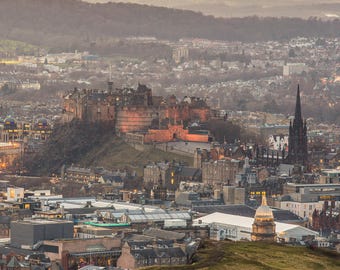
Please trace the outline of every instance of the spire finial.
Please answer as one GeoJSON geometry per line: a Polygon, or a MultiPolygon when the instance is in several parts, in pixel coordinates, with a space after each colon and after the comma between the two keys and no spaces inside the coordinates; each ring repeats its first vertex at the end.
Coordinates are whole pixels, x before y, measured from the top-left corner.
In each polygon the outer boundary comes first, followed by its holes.
{"type": "Polygon", "coordinates": [[[267,206],[266,192],[262,192],[262,202],[261,206],[267,206]]]}

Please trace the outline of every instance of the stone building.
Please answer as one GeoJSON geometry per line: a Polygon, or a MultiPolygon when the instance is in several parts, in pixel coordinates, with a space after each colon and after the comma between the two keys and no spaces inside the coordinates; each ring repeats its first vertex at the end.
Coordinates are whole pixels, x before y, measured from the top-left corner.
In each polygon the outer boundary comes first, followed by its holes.
{"type": "Polygon", "coordinates": [[[163,184],[163,186],[168,189],[166,190],[173,191],[177,190],[181,182],[201,182],[202,176],[201,171],[200,169],[184,166],[180,164],[171,164],[167,170],[166,169],[165,177],[165,181],[163,184]]]}
{"type": "Polygon", "coordinates": [[[223,186],[222,192],[223,196],[223,200],[225,204],[228,204],[241,205],[245,204],[245,189],[243,188],[232,186],[223,186]]]}
{"type": "Polygon", "coordinates": [[[217,185],[234,183],[235,177],[236,175],[239,171],[239,161],[236,160],[222,159],[221,160],[211,161],[202,162],[202,179],[203,183],[215,186],[217,185]]]}
{"type": "Polygon", "coordinates": [[[165,178],[166,170],[169,168],[170,164],[165,162],[160,162],[162,163],[153,164],[149,164],[144,167],[144,174],[143,179],[144,185],[149,185],[151,186],[160,184],[160,182],[163,183],[165,182],[165,178]]]}
{"type": "Polygon", "coordinates": [[[63,180],[70,181],[78,182],[83,183],[88,183],[93,182],[96,180],[96,176],[94,172],[89,168],[84,168],[78,167],[71,165],[70,167],[66,168],[66,169],[62,175],[63,175],[63,180]]]}
{"type": "Polygon", "coordinates": [[[316,208],[313,212],[312,217],[312,228],[315,230],[320,232],[322,236],[328,236],[332,233],[330,232],[339,231],[340,229],[340,210],[339,208],[335,206],[335,202],[334,200],[332,201],[324,201],[323,207],[322,210],[317,210],[316,208]]]}
{"type": "Polygon", "coordinates": [[[194,167],[198,168],[202,168],[203,164],[203,162],[223,160],[232,160],[236,162],[240,162],[239,161],[244,159],[247,155],[246,151],[244,150],[244,146],[243,146],[238,143],[233,144],[229,144],[225,142],[225,143],[221,144],[217,143],[213,143],[210,145],[210,149],[203,149],[197,148],[194,152],[194,167]]]}
{"type": "Polygon", "coordinates": [[[276,241],[276,225],[274,221],[274,218],[273,213],[269,206],[267,205],[267,201],[265,196],[263,193],[262,198],[262,203],[261,205],[256,211],[254,219],[254,222],[252,226],[251,240],[254,241],[267,241],[272,242],[276,241]]]}
{"type": "Polygon", "coordinates": [[[171,96],[166,99],[162,97],[153,96],[151,89],[143,85],[139,84],[137,89],[128,88],[118,89],[113,89],[111,84],[107,90],[80,90],[76,88],[71,92],[64,96],[63,120],[66,122],[75,119],[92,122],[106,122],[112,124],[115,130],[118,134],[124,134],[134,132],[142,132],[146,133],[150,130],[149,134],[145,140],[148,141],[164,141],[164,135],[167,134],[166,141],[170,141],[176,139],[202,141],[206,141],[208,137],[206,134],[190,134],[188,130],[183,128],[182,124],[191,121],[205,122],[210,119],[210,109],[204,100],[194,97],[186,98],[179,102],[175,96],[171,96]]]}
{"type": "Polygon", "coordinates": [[[179,265],[187,263],[187,256],[185,252],[179,247],[175,247],[161,246],[163,247],[156,246],[152,246],[140,247],[136,245],[131,247],[127,241],[122,248],[122,255],[118,258],[117,262],[117,266],[126,269],[131,269],[131,270],[154,265],[179,265]]]}
{"type": "Polygon", "coordinates": [[[98,266],[109,267],[115,266],[117,258],[121,255],[121,239],[113,237],[104,236],[99,238],[77,239],[44,240],[42,246],[41,246],[44,251],[45,255],[49,257],[52,261],[56,261],[60,263],[64,270],[78,269],[82,266],[90,264],[94,264],[98,266]]]}

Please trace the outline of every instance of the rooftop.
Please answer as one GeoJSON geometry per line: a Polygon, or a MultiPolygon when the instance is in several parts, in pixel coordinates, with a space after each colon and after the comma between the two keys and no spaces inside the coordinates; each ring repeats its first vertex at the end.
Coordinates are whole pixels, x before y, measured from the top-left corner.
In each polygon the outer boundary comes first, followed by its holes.
{"type": "MultiPolygon", "coordinates": [[[[205,225],[209,225],[213,223],[224,224],[226,224],[234,226],[246,228],[250,230],[251,230],[252,226],[254,222],[254,218],[245,217],[234,215],[225,214],[217,212],[216,212],[209,215],[193,220],[193,224],[196,225],[200,226],[205,225]]],[[[276,226],[276,231],[279,235],[280,234],[286,231],[299,228],[305,230],[309,233],[313,235],[318,235],[318,232],[313,231],[304,227],[298,225],[286,224],[288,223],[275,222],[276,226]]]]}
{"type": "Polygon", "coordinates": [[[73,222],[65,220],[55,220],[37,219],[24,219],[26,220],[21,220],[13,221],[10,223],[27,224],[37,225],[44,224],[64,224],[66,223],[73,224],[73,222]]]}
{"type": "MultiPolygon", "coordinates": [[[[222,213],[232,215],[237,215],[245,217],[253,218],[255,215],[256,210],[246,205],[210,205],[206,206],[196,206],[192,209],[195,211],[202,213],[210,214],[216,212],[216,211],[222,213]]],[[[294,221],[294,222],[302,220],[296,215],[289,211],[273,208],[272,209],[274,217],[274,220],[283,222],[290,221],[294,221]]]]}

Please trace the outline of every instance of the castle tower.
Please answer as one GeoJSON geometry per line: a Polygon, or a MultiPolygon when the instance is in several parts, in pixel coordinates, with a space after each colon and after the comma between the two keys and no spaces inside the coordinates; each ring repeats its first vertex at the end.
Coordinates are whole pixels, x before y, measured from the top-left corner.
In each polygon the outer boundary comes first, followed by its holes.
{"type": "Polygon", "coordinates": [[[262,197],[262,203],[260,207],[256,210],[256,213],[254,218],[254,222],[252,226],[251,240],[254,241],[262,241],[275,242],[276,240],[276,224],[275,224],[273,215],[272,211],[268,205],[267,206],[267,202],[265,194],[263,194],[262,197]]]}
{"type": "Polygon", "coordinates": [[[308,161],[307,142],[307,130],[306,121],[303,121],[302,116],[301,109],[300,92],[298,84],[297,95],[296,99],[295,116],[293,122],[294,124],[290,123],[289,132],[289,146],[287,160],[288,164],[297,164],[306,166],[308,161]]]}

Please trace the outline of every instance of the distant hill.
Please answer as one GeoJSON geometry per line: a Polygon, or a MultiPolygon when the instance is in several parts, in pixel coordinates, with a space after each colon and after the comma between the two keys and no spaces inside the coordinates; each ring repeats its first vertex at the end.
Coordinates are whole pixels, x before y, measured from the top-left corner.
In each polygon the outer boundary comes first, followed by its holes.
{"type": "Polygon", "coordinates": [[[190,10],[201,12],[206,15],[212,15],[218,17],[241,17],[257,15],[258,16],[289,17],[308,18],[312,16],[323,18],[327,18],[327,15],[333,14],[336,17],[340,18],[340,4],[338,0],[287,0],[283,1],[263,0],[250,1],[248,0],[170,0],[172,1],[164,0],[82,0],[87,2],[94,3],[98,2],[102,3],[113,2],[125,2],[142,4],[190,10]]]}
{"type": "Polygon", "coordinates": [[[333,251],[322,249],[311,250],[305,247],[298,247],[275,244],[256,242],[227,242],[223,241],[217,242],[211,241],[207,241],[202,249],[199,250],[195,258],[196,262],[191,265],[182,266],[160,267],[148,267],[142,269],[155,270],[230,270],[241,270],[245,269],[258,270],[272,270],[288,269],[311,270],[319,270],[323,269],[332,270],[340,269],[340,255],[333,251]]]}
{"type": "Polygon", "coordinates": [[[163,39],[177,39],[186,37],[219,40],[236,40],[249,42],[254,41],[286,39],[298,36],[340,36],[340,21],[336,20],[327,22],[316,19],[309,20],[281,18],[260,18],[256,17],[219,19],[191,11],[178,10],[159,7],[154,7],[143,5],[118,3],[92,4],[76,0],[1,0],[0,13],[0,38],[23,41],[34,45],[45,46],[56,49],[91,49],[95,50],[96,46],[113,46],[108,42],[115,37],[138,36],[152,36],[163,39]]]}

